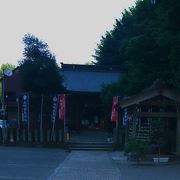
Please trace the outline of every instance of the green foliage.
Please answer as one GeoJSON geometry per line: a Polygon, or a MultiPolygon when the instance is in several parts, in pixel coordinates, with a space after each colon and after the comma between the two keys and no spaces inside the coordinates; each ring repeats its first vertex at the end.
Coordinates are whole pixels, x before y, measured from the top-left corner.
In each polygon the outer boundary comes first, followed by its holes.
{"type": "Polygon", "coordinates": [[[149,86],[157,79],[162,79],[170,84],[175,86],[180,89],[179,68],[180,40],[179,36],[180,32],[180,2],[177,0],[167,1],[157,1],[155,5],[150,2],[150,0],[141,0],[136,2],[136,6],[124,11],[121,19],[117,20],[112,30],[103,36],[95,51],[95,59],[97,64],[101,64],[108,65],[106,64],[120,65],[126,68],[129,73],[124,78],[127,82],[122,84],[123,78],[119,82],[121,85],[120,93],[126,93],[121,95],[130,95],[136,93],[143,88],[149,86]]]}
{"type": "MultiPolygon", "coordinates": [[[[8,63],[4,64],[3,63],[0,67],[0,78],[4,77],[3,76],[3,69],[7,68],[12,70],[16,68],[16,66],[8,63]]],[[[2,94],[2,84],[0,84],[0,97],[2,100],[2,96],[1,98],[2,94]]]]}
{"type": "Polygon", "coordinates": [[[0,78],[3,77],[3,69],[7,68],[12,70],[16,68],[16,66],[8,63],[4,64],[3,63],[0,67],[0,78]]]}
{"type": "Polygon", "coordinates": [[[165,129],[165,124],[163,120],[161,119],[153,119],[152,124],[151,142],[158,147],[158,152],[160,156],[161,150],[163,150],[163,148],[165,148],[168,142],[168,132],[166,128],[165,129]]]}
{"type": "Polygon", "coordinates": [[[104,108],[102,108],[104,112],[103,111],[106,120],[110,120],[111,114],[112,113],[108,110],[111,109],[112,105],[112,99],[113,97],[118,95],[119,91],[119,89],[118,84],[114,83],[110,84],[112,85],[104,85],[102,88],[101,96],[103,107],[104,108]]]}
{"type": "MultiPolygon", "coordinates": [[[[128,73],[123,76],[117,83],[117,85],[113,84],[116,91],[118,86],[118,94],[121,96],[127,96],[135,94],[152,85],[153,82],[157,79],[163,80],[167,84],[176,88],[180,91],[180,36],[180,0],[156,0],[156,4],[152,4],[150,0],[138,0],[135,6],[124,11],[122,18],[117,20],[111,31],[107,32],[102,38],[95,51],[95,64],[110,65],[119,65],[126,69],[128,73]]],[[[103,93],[107,90],[103,91],[102,98],[106,99],[109,92],[107,94],[103,93]]],[[[110,97],[117,95],[112,93],[110,97]]],[[[112,86],[106,88],[112,89],[112,86]]]]}
{"type": "Polygon", "coordinates": [[[131,155],[135,155],[138,159],[138,160],[145,157],[145,156],[148,152],[148,147],[147,143],[144,142],[139,140],[134,139],[130,139],[125,145],[124,151],[126,152],[124,153],[130,153],[131,155]]]}
{"type": "Polygon", "coordinates": [[[31,92],[39,94],[51,94],[60,92],[64,89],[62,84],[63,80],[60,74],[58,65],[56,64],[56,60],[54,55],[49,51],[48,46],[46,43],[40,40],[36,37],[30,34],[28,34],[24,36],[23,41],[25,46],[23,54],[23,58],[19,63],[20,74],[22,79],[23,86],[25,91],[31,92]]]}

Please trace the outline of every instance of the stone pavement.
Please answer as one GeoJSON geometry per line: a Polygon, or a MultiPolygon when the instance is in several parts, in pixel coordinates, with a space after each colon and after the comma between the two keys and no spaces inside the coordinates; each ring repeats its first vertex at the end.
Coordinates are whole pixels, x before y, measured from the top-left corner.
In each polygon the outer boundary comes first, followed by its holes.
{"type": "Polygon", "coordinates": [[[99,151],[72,151],[69,155],[65,160],[64,162],[59,165],[54,172],[47,180],[97,180],[124,180],[119,169],[107,152],[99,151]]]}
{"type": "Polygon", "coordinates": [[[119,168],[122,175],[125,180],[180,180],[180,161],[177,159],[173,161],[166,163],[153,163],[153,161],[145,161],[139,162],[127,161],[127,158],[125,157],[123,152],[116,151],[118,152],[109,152],[109,154],[112,158],[116,164],[118,168],[119,168]]]}

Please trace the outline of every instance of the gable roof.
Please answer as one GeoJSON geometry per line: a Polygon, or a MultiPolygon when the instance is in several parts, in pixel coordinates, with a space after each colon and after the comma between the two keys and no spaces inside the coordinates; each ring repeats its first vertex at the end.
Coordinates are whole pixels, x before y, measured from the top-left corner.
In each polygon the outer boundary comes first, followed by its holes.
{"type": "Polygon", "coordinates": [[[120,66],[110,65],[112,66],[108,65],[90,65],[74,64],[67,64],[61,63],[61,70],[64,71],[76,71],[81,72],[79,71],[92,72],[114,72],[112,73],[119,72],[117,73],[121,72],[124,72],[125,70],[120,66]]]}
{"type": "Polygon", "coordinates": [[[130,97],[127,97],[121,100],[120,99],[119,105],[121,108],[125,108],[130,106],[135,105],[148,100],[153,98],[158,97],[160,96],[165,97],[173,101],[180,103],[180,93],[179,93],[175,90],[176,89],[170,88],[164,85],[158,85],[160,84],[153,86],[145,90],[140,93],[137,94],[130,97]]]}
{"type": "Polygon", "coordinates": [[[66,87],[67,91],[80,92],[93,92],[97,93],[101,91],[103,83],[105,85],[110,84],[117,81],[122,73],[124,72],[122,68],[118,66],[105,66],[87,65],[67,64],[62,64],[61,71],[61,75],[63,76],[64,80],[64,86],[66,87]]]}

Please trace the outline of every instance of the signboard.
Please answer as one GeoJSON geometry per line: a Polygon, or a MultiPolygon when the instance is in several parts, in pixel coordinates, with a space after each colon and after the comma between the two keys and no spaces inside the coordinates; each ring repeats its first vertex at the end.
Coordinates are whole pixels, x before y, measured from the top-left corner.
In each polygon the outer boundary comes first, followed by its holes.
{"type": "Polygon", "coordinates": [[[65,95],[64,94],[62,95],[58,95],[59,111],[59,118],[60,120],[64,120],[65,118],[65,95]]]}
{"type": "Polygon", "coordinates": [[[118,118],[118,113],[115,108],[115,107],[118,103],[118,96],[114,97],[113,96],[112,109],[111,116],[111,120],[112,122],[116,122],[118,118]]]}

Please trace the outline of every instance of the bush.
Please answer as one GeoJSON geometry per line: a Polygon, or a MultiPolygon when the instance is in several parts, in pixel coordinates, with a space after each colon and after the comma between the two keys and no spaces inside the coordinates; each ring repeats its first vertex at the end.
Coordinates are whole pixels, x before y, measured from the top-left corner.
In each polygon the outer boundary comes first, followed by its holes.
{"type": "Polygon", "coordinates": [[[125,153],[129,153],[130,154],[130,158],[132,159],[136,159],[139,160],[144,158],[148,152],[148,147],[147,143],[144,142],[136,139],[132,139],[130,140],[125,144],[125,148],[124,149],[125,153]]]}

